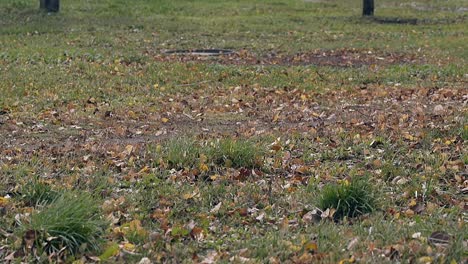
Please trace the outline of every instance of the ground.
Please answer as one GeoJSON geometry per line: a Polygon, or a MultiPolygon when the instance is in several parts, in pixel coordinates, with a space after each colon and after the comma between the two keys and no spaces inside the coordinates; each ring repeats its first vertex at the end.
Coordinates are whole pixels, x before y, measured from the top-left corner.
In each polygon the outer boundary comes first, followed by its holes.
{"type": "Polygon", "coordinates": [[[4,261],[136,263],[140,262],[199,263],[229,262],[266,263],[349,263],[436,262],[463,263],[467,261],[467,112],[467,7],[465,1],[376,1],[376,18],[361,18],[360,1],[304,1],[298,0],[268,1],[144,1],[62,1],[60,14],[48,14],[38,10],[36,1],[3,0],[0,4],[0,259],[4,261]],[[217,56],[170,53],[175,50],[228,49],[234,53],[217,56]]]}

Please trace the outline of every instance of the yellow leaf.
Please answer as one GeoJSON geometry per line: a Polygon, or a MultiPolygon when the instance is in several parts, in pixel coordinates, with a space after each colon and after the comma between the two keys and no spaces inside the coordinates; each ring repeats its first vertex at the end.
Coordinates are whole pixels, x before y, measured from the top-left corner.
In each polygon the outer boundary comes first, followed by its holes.
{"type": "Polygon", "coordinates": [[[277,122],[280,116],[278,115],[280,114],[276,114],[273,119],[272,122],[277,122]]]}
{"type": "Polygon", "coordinates": [[[133,152],[134,148],[132,145],[128,145],[125,147],[125,151],[122,153],[127,156],[131,154],[133,152]]]}
{"type": "Polygon", "coordinates": [[[318,249],[317,243],[312,241],[310,242],[309,242],[304,245],[304,249],[307,251],[312,251],[316,252],[318,249]]]}
{"type": "Polygon", "coordinates": [[[412,135],[407,133],[407,135],[406,133],[403,137],[408,140],[412,141],[416,141],[418,139],[412,135]]]}
{"type": "Polygon", "coordinates": [[[200,170],[203,172],[205,172],[209,170],[209,169],[207,165],[203,163],[203,164],[200,165],[200,170]]]}
{"type": "Polygon", "coordinates": [[[340,260],[339,263],[340,264],[354,263],[355,261],[355,259],[353,255],[351,258],[340,260]]]}
{"type": "Polygon", "coordinates": [[[7,198],[3,197],[0,197],[0,206],[6,206],[8,203],[9,202],[7,198]]]}
{"type": "Polygon", "coordinates": [[[344,180],[338,180],[339,183],[345,186],[349,186],[350,184],[350,182],[346,179],[342,179],[344,180]]]}
{"type": "Polygon", "coordinates": [[[170,120],[169,119],[164,117],[162,119],[161,117],[161,122],[166,123],[170,120]]]}
{"type": "Polygon", "coordinates": [[[141,222],[140,220],[133,220],[133,221],[126,223],[123,225],[122,226],[122,231],[124,234],[125,235],[132,234],[136,234],[140,236],[145,236],[147,233],[147,231],[142,227],[141,222]]]}
{"type": "Polygon", "coordinates": [[[128,251],[134,251],[136,247],[134,244],[130,243],[126,242],[128,243],[124,243],[123,248],[128,251]]]}
{"type": "Polygon", "coordinates": [[[418,259],[418,263],[424,264],[428,263],[432,263],[432,257],[428,256],[423,256],[425,257],[421,257],[418,259]]]}
{"type": "Polygon", "coordinates": [[[137,118],[137,116],[135,112],[131,110],[130,109],[127,113],[130,118],[135,119],[137,118]]]}
{"type": "Polygon", "coordinates": [[[147,166],[145,166],[145,167],[141,169],[138,173],[139,174],[145,173],[150,171],[150,168],[147,166]]]}
{"type": "Polygon", "coordinates": [[[184,200],[188,200],[193,198],[194,196],[194,194],[192,193],[184,193],[186,194],[182,194],[184,195],[182,196],[184,200]]]}

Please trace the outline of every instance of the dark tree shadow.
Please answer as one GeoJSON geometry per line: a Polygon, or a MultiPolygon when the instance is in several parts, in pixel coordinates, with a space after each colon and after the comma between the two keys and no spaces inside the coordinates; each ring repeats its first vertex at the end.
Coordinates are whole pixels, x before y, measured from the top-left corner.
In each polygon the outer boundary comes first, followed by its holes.
{"type": "Polygon", "coordinates": [[[372,23],[385,24],[419,25],[452,24],[466,21],[465,20],[465,17],[445,18],[433,18],[435,19],[427,18],[418,19],[416,18],[410,18],[390,17],[367,16],[369,17],[362,17],[361,20],[372,23]]]}
{"type": "Polygon", "coordinates": [[[414,25],[418,24],[418,19],[414,18],[407,18],[389,17],[371,17],[370,20],[377,23],[382,24],[407,24],[414,25]]]}

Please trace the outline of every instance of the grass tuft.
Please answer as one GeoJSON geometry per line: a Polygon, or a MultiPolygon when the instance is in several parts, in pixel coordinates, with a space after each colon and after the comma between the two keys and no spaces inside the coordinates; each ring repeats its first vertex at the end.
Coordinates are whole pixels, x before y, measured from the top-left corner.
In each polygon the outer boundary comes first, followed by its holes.
{"type": "Polygon", "coordinates": [[[59,191],[53,189],[51,185],[47,184],[35,180],[26,184],[25,184],[21,191],[22,195],[21,196],[21,200],[28,206],[43,206],[48,204],[52,202],[57,199],[60,195],[59,191]]]}
{"type": "Polygon", "coordinates": [[[369,213],[375,210],[377,205],[377,200],[376,193],[372,185],[368,182],[368,178],[364,177],[360,178],[354,178],[350,181],[343,181],[338,184],[334,184],[325,186],[319,200],[319,208],[323,210],[330,209],[335,209],[334,218],[335,220],[339,220],[345,217],[356,217],[363,214],[369,213]]]}
{"type": "Polygon", "coordinates": [[[175,139],[169,141],[163,146],[162,151],[162,160],[168,164],[169,168],[182,169],[184,168],[196,166],[200,153],[200,146],[196,142],[196,141],[189,138],[181,138],[175,139]]]}
{"type": "Polygon", "coordinates": [[[205,148],[204,148],[194,140],[189,138],[181,138],[168,141],[167,143],[162,146],[160,153],[160,162],[167,164],[169,168],[179,169],[196,167],[200,161],[200,157],[204,156],[206,160],[202,162],[211,162],[216,165],[235,168],[256,168],[262,166],[262,158],[264,153],[261,150],[252,140],[238,140],[230,138],[208,141],[205,148]]]}
{"type": "Polygon", "coordinates": [[[41,250],[49,254],[60,252],[64,249],[69,253],[74,254],[83,251],[95,250],[99,249],[101,235],[104,233],[105,223],[100,216],[100,210],[95,200],[88,194],[83,193],[79,194],[72,192],[62,194],[47,206],[41,210],[31,215],[30,222],[23,226],[25,235],[34,233],[34,244],[41,250]]]}
{"type": "Polygon", "coordinates": [[[253,142],[249,140],[237,140],[229,138],[222,139],[211,147],[209,156],[214,163],[218,165],[223,165],[227,167],[240,168],[250,168],[261,167],[262,164],[261,159],[263,154],[259,147],[253,142]]]}

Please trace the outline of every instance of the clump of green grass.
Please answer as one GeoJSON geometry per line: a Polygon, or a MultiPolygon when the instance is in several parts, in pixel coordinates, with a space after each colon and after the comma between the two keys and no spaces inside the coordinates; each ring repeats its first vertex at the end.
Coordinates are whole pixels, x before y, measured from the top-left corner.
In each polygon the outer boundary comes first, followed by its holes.
{"type": "Polygon", "coordinates": [[[227,167],[240,168],[250,168],[261,167],[262,163],[262,158],[263,154],[261,150],[255,143],[250,140],[237,140],[230,138],[225,138],[227,139],[222,139],[212,145],[209,156],[212,161],[217,165],[223,165],[227,167]]]}
{"type": "Polygon", "coordinates": [[[99,249],[100,239],[104,231],[106,225],[105,221],[101,219],[100,208],[92,196],[86,193],[77,193],[71,192],[62,194],[49,204],[31,215],[30,222],[23,225],[24,234],[29,233],[34,233],[34,245],[40,250],[48,254],[57,253],[65,248],[68,253],[74,254],[83,251],[91,251],[99,249]]]}
{"type": "Polygon", "coordinates": [[[196,167],[202,162],[210,162],[215,165],[236,168],[253,168],[262,166],[262,161],[263,153],[260,147],[254,142],[250,140],[239,140],[228,138],[217,140],[211,140],[207,142],[205,148],[201,144],[196,142],[196,140],[188,138],[180,138],[169,141],[161,147],[160,154],[160,162],[165,163],[170,168],[179,169],[196,167]],[[203,156],[203,160],[199,160],[203,156]]]}
{"type": "Polygon", "coordinates": [[[60,192],[52,188],[52,186],[48,184],[43,183],[37,180],[35,180],[24,185],[24,186],[21,190],[21,200],[28,206],[33,206],[44,205],[48,204],[57,199],[60,194],[60,192]]]}
{"type": "Polygon", "coordinates": [[[199,144],[195,140],[188,138],[180,138],[168,141],[162,148],[161,159],[162,157],[163,162],[167,162],[168,166],[171,168],[180,169],[188,167],[192,167],[196,166],[199,159],[201,148],[199,144]]]}
{"type": "Polygon", "coordinates": [[[349,181],[345,180],[338,184],[333,184],[325,186],[319,199],[319,208],[323,210],[330,209],[334,209],[336,210],[333,216],[335,220],[339,220],[345,217],[356,217],[363,214],[369,213],[375,210],[377,206],[377,194],[373,187],[369,182],[367,177],[356,177],[349,181]]]}

